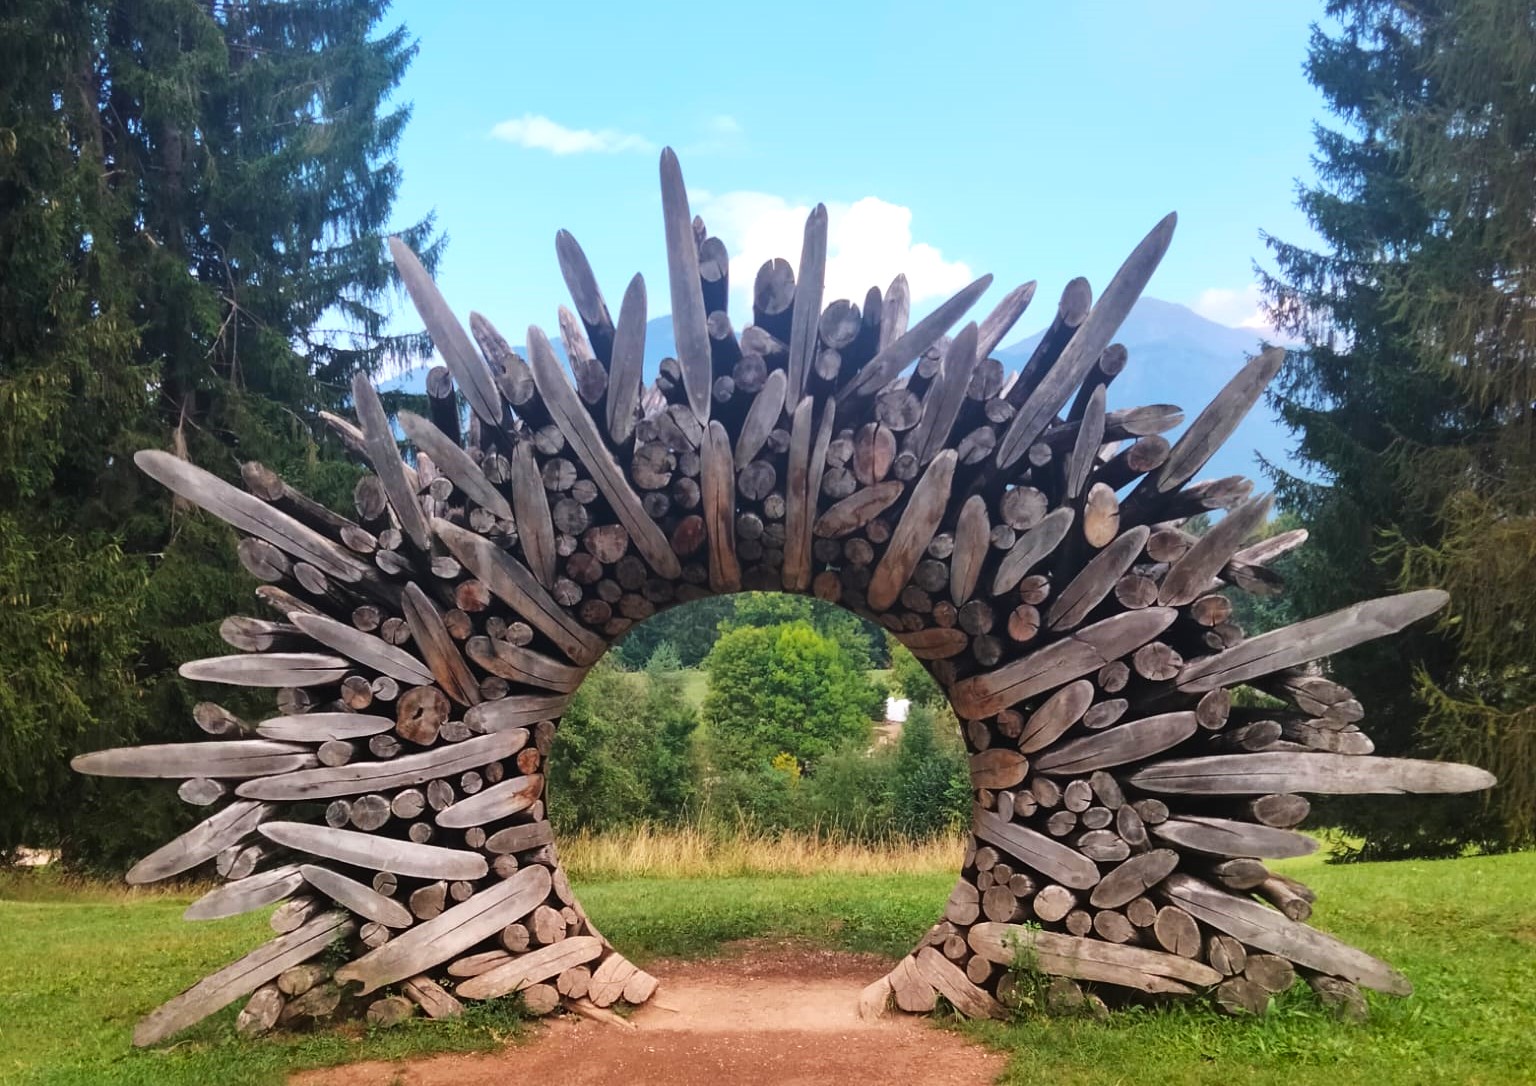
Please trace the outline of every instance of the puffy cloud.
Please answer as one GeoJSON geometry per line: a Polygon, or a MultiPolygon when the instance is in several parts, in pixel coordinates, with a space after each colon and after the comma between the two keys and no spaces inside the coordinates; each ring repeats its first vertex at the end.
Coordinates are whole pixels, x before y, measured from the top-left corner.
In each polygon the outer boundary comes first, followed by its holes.
{"type": "Polygon", "coordinates": [[[541,150],[560,156],[573,154],[639,152],[654,150],[652,143],[641,136],[608,129],[596,130],[568,128],[542,115],[526,114],[520,118],[506,120],[495,125],[490,132],[492,137],[530,149],[541,150]]]}
{"type": "Polygon", "coordinates": [[[1258,284],[1251,283],[1241,289],[1213,288],[1203,291],[1191,307],[1197,313],[1213,321],[1230,327],[1255,329],[1273,338],[1277,338],[1262,309],[1262,295],[1258,284]]]}
{"type": "MultiPolygon", "coordinates": [[[[898,273],[906,274],[914,303],[952,294],[975,278],[965,262],[946,260],[937,247],[913,240],[911,209],[870,196],[851,203],[828,203],[828,252],[825,299],[848,298],[860,303],[870,285],[885,289],[898,273]]],[[[694,192],[693,209],[704,218],[711,232],[723,239],[732,257],[731,278],[733,289],[747,296],[761,264],[779,256],[798,266],[808,206],[795,205],[777,195],[749,190],[718,194],[694,192]]]]}

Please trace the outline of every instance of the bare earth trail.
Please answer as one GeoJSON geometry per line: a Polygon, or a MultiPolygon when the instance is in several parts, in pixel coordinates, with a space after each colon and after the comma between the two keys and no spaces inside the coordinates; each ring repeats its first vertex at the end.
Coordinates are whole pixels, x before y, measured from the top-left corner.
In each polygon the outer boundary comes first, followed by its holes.
{"type": "Polygon", "coordinates": [[[871,1023],[857,1015],[858,991],[890,968],[886,959],[805,948],[803,944],[756,940],[735,946],[722,958],[699,962],[656,962],[647,968],[663,981],[656,999],[633,1014],[634,1031],[567,1016],[538,1026],[531,1038],[497,1053],[440,1056],[414,1061],[363,1063],[302,1074],[291,1080],[296,1086],[493,1086],[515,1081],[553,1081],[569,1086],[623,1082],[628,1086],[717,1086],[728,1083],[771,1083],[792,1086],[874,1080],[953,1086],[979,1086],[993,1082],[1006,1065],[1005,1057],[978,1047],[923,1020],[895,1014],[871,1023]]]}

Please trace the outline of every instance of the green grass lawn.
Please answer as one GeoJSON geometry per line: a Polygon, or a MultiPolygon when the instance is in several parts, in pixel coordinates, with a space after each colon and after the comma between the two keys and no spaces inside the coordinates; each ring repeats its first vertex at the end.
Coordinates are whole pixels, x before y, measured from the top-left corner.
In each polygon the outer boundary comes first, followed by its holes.
{"type": "MultiPolygon", "coordinates": [[[[962,1025],[966,1033],[1014,1053],[1005,1082],[1042,1084],[1135,1083],[1518,1083],[1536,1078],[1536,855],[1331,868],[1311,859],[1281,866],[1311,882],[1322,895],[1319,924],[1394,962],[1419,988],[1410,1000],[1373,999],[1373,1020],[1363,1028],[1334,1023],[1302,991],[1290,994],[1264,1022],[1238,1022],[1199,1008],[1121,1012],[1105,1024],[1080,1019],[962,1025]]],[[[485,1011],[463,1024],[425,1023],[374,1034],[346,1030],[244,1043],[232,1034],[233,1010],[225,1011],[162,1049],[138,1053],[128,1043],[133,1021],[160,1001],[269,935],[261,915],[197,925],[179,921],[184,899],[67,892],[14,879],[0,882],[0,1079],[7,1083],[275,1083],[293,1068],[440,1050],[492,1047],[516,1031],[507,1016],[485,1011]]],[[[898,955],[908,949],[936,912],[951,883],[948,876],[819,878],[630,881],[582,884],[582,898],[603,932],[633,958],[708,954],[723,941],[764,934],[800,935],[825,944],[898,955]]]]}

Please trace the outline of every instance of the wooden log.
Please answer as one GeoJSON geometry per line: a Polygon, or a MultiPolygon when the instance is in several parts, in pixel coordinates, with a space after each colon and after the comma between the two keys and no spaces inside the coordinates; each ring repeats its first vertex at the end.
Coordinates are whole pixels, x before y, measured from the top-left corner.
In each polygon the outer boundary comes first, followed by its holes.
{"type": "Polygon", "coordinates": [[[1144,718],[1058,745],[1038,756],[1035,761],[1036,771],[1058,776],[1076,775],[1144,759],[1174,746],[1195,734],[1198,726],[1193,712],[1176,712],[1144,718]]]}
{"type": "Polygon", "coordinates": [[[1097,884],[1100,876],[1096,865],[1074,849],[1019,824],[1002,819],[994,812],[976,806],[973,810],[973,832],[977,837],[998,847],[1066,886],[1076,889],[1087,889],[1097,884]]]}
{"type": "Polygon", "coordinates": [[[917,659],[930,660],[946,659],[964,651],[969,643],[969,637],[964,631],[954,628],[930,627],[922,630],[895,634],[897,638],[917,659]]]}
{"type": "Polygon", "coordinates": [[[1189,815],[1172,819],[1152,828],[1153,835],[1182,848],[1223,856],[1270,858],[1284,858],[1308,855],[1317,850],[1318,844],[1313,838],[1287,830],[1218,818],[1189,815]]]}
{"type": "Polygon", "coordinates": [[[1218,573],[1245,539],[1266,520],[1271,506],[1271,498],[1266,495],[1243,503],[1226,516],[1197,541],[1170,569],[1162,580],[1158,602],[1166,606],[1182,606],[1192,603],[1205,592],[1218,573]]]}
{"type": "Polygon", "coordinates": [[[1155,886],[1177,868],[1179,857],[1172,849],[1154,849],[1131,857],[1106,874],[1092,892],[1089,901],[1096,908],[1109,909],[1122,907],[1155,886]]]}
{"type": "Polygon", "coordinates": [[[957,606],[964,605],[974,592],[987,554],[990,530],[986,501],[981,495],[972,495],[963,503],[959,515],[955,535],[955,549],[951,558],[950,597],[957,606]]]}
{"type": "Polygon", "coordinates": [[[1247,898],[1231,895],[1187,874],[1174,873],[1160,887],[1158,892],[1204,923],[1234,937],[1248,946],[1282,956],[1297,964],[1391,994],[1408,996],[1413,989],[1407,979],[1384,963],[1325,934],[1288,919],[1281,914],[1247,898]]]}
{"type": "Polygon", "coordinates": [[[430,456],[437,469],[449,478],[455,486],[478,505],[486,509],[499,519],[508,520],[513,519],[513,510],[507,501],[486,477],[481,468],[457,443],[449,438],[432,422],[408,411],[401,411],[396,415],[402,429],[418,449],[430,456]]]}
{"type": "Polygon", "coordinates": [[[1296,977],[1294,968],[1289,961],[1282,957],[1269,954],[1252,954],[1247,956],[1244,973],[1245,978],[1267,992],[1277,994],[1284,992],[1294,984],[1296,977]]]}
{"type": "Polygon", "coordinates": [[[1235,647],[1192,662],[1179,677],[1178,689],[1200,693],[1221,686],[1229,686],[1337,653],[1361,643],[1389,635],[1442,608],[1449,597],[1439,590],[1422,590],[1401,595],[1374,599],[1245,640],[1235,647]]]}
{"type": "Polygon", "coordinates": [[[340,681],[347,673],[347,661],[339,657],[316,653],[256,653],[188,661],[178,667],[178,674],[191,681],[213,682],[254,687],[291,687],[326,686],[340,681]]]}
{"type": "Polygon", "coordinates": [[[1280,828],[1292,828],[1302,822],[1310,812],[1310,804],[1303,796],[1280,793],[1263,796],[1248,803],[1248,812],[1252,819],[1264,825],[1280,828]]]}
{"type": "Polygon", "coordinates": [[[260,833],[277,844],[314,855],[374,870],[387,870],[400,875],[446,879],[478,879],[488,874],[489,868],[484,858],[475,852],[396,840],[366,833],[295,822],[266,822],[257,828],[260,833]]]}
{"type": "Polygon", "coordinates": [[[1341,1019],[1361,1025],[1369,1018],[1369,1008],[1364,996],[1355,985],[1341,978],[1314,974],[1307,974],[1307,981],[1321,1002],[1341,1019]]]}
{"type": "Polygon", "coordinates": [[[392,429],[380,398],[370,379],[364,374],[357,374],[352,383],[354,405],[364,436],[367,453],[402,530],[418,551],[430,551],[431,531],[413,485],[407,478],[392,429]]]}
{"type": "Polygon", "coordinates": [[[815,536],[823,538],[844,538],[863,528],[897,501],[905,490],[905,484],[898,480],[886,480],[866,487],[835,503],[816,519],[812,529],[815,536]]]}
{"type": "Polygon", "coordinates": [[[1036,291],[1037,283],[1032,280],[1014,288],[1005,296],[980,324],[976,353],[979,359],[989,358],[997,347],[1027,309],[1036,291]]]}
{"type": "Polygon", "coordinates": [[[481,733],[503,732],[532,726],[540,722],[558,719],[563,713],[571,698],[563,695],[515,695],[495,701],[484,702],[465,712],[465,720],[472,732],[481,733]]]}
{"type": "Polygon", "coordinates": [[[998,447],[997,462],[1004,470],[1016,462],[1044,431],[1091,370],[1149,280],[1165,252],[1176,223],[1176,214],[1165,217],[1129,256],[1055,362],[1025,398],[998,447]]]}
{"type": "Polygon", "coordinates": [[[1087,680],[1077,680],[1062,687],[1033,712],[1025,724],[1018,738],[1019,750],[1026,754],[1031,754],[1049,747],[1081,718],[1091,703],[1094,695],[1094,685],[1087,680]]]}
{"type": "Polygon", "coordinates": [[[925,397],[922,418],[907,436],[906,447],[916,455],[920,464],[927,463],[948,444],[951,432],[966,398],[966,393],[977,364],[976,346],[977,330],[974,322],[966,325],[944,351],[939,374],[925,397]]]}
{"type": "Polygon", "coordinates": [[[1065,537],[1075,518],[1075,512],[1069,508],[1058,508],[1045,516],[1038,524],[1022,533],[997,568],[992,585],[992,595],[999,596],[1013,589],[1031,569],[1051,554],[1065,537]]]}
{"type": "Polygon", "coordinates": [[[595,662],[606,650],[606,643],[579,623],[542,588],[527,569],[491,542],[445,520],[436,520],[433,530],[458,560],[527,622],[547,637],[574,662],[584,666],[595,662]]]}
{"type": "Polygon", "coordinates": [[[1195,919],[1181,908],[1167,904],[1159,910],[1153,928],[1155,937],[1160,945],[1172,954],[1192,959],[1197,958],[1201,951],[1200,931],[1195,919]]]}
{"type": "Polygon", "coordinates": [[[1220,984],[1216,989],[1214,996],[1217,1006],[1226,1013],[1232,1015],[1243,1015],[1247,1014],[1262,1016],[1268,1012],[1269,994],[1257,985],[1242,977],[1231,977],[1220,984]]]}
{"type": "Polygon", "coordinates": [[[137,1048],[152,1045],[175,1034],[272,981],[282,972],[323,952],[338,938],[344,938],[356,928],[354,922],[342,912],[332,912],[321,915],[293,931],[270,941],[198,982],[142,1019],[134,1028],[133,1043],[137,1048]]]}
{"type": "Polygon", "coordinates": [[[415,644],[425,659],[434,679],[447,694],[462,705],[472,706],[481,701],[478,680],[470,671],[445,623],[442,614],[416,583],[405,585],[402,594],[402,608],[415,644]]]}
{"type": "Polygon", "coordinates": [[[414,253],[397,237],[390,237],[389,246],[396,268],[446,365],[473,412],[487,425],[498,429],[502,418],[501,398],[491,371],[414,253]]]}
{"type": "Polygon", "coordinates": [[[1220,973],[1187,957],[1096,939],[1080,938],[1047,931],[994,923],[980,923],[971,928],[966,938],[974,952],[1000,965],[1011,966],[1021,953],[1034,958],[1043,973],[1122,986],[1153,993],[1189,994],[1192,986],[1204,987],[1220,982],[1220,973]]]}
{"type": "MultiPolygon", "coordinates": [[[[535,651],[512,645],[499,639],[477,636],[469,639],[465,646],[466,653],[473,662],[492,674],[511,681],[565,693],[573,692],[579,685],[587,669],[569,666],[535,651]]],[[[472,727],[489,715],[502,717],[526,707],[535,710],[535,720],[559,715],[558,711],[551,712],[546,709],[557,704],[546,698],[540,698],[536,707],[525,701],[486,714],[466,713],[466,720],[472,727]]]]}
{"type": "Polygon", "coordinates": [[[252,740],[233,740],[149,745],[105,750],[75,756],[69,765],[76,772],[97,776],[161,779],[200,777],[228,780],[265,777],[304,769],[317,764],[308,748],[299,744],[252,740]]]}
{"type": "Polygon", "coordinates": [[[1046,614],[1047,625],[1052,629],[1072,629],[1106,598],[1145,547],[1150,531],[1145,525],[1126,530],[1090,560],[1072,581],[1063,588],[1046,614]]]}
{"type": "MultiPolygon", "coordinates": [[[[668,147],[662,151],[660,171],[674,337],[688,403],[700,423],[708,421],[710,405],[711,359],[704,299],[700,284],[698,253],[692,234],[692,220],[680,166],[673,151],[668,147]]],[[[675,572],[663,575],[675,577],[675,572]]]]}
{"type": "Polygon", "coordinates": [[[556,976],[568,969],[597,959],[605,949],[601,940],[591,936],[573,936],[519,956],[496,968],[469,979],[457,986],[456,993],[465,999],[487,999],[507,994],[556,976]]]}
{"type": "Polygon", "coordinates": [[[440,827],[459,829],[478,826],[528,810],[542,796],[543,776],[536,774],[507,779],[456,803],[439,812],[434,820],[440,827]]]}
{"type": "Polygon", "coordinates": [[[413,685],[430,684],[434,679],[432,670],[414,655],[378,637],[326,616],[295,613],[289,619],[308,636],[371,669],[413,685]]]}
{"type": "Polygon", "coordinates": [[[827,253],[828,214],[824,205],[818,204],[808,215],[804,229],[802,248],[791,315],[787,369],[787,403],[797,404],[805,394],[817,340],[817,331],[822,305],[827,253]]]}
{"type": "Polygon", "coordinates": [[[1099,669],[1154,638],[1172,623],[1178,612],[1170,608],[1151,608],[1125,613],[1075,631],[1071,635],[987,673],[960,681],[951,690],[952,705],[960,716],[970,718],[987,717],[1014,704],[1099,669]]]}
{"type": "Polygon", "coordinates": [[[1162,794],[1221,795],[1265,795],[1273,793],[1356,794],[1443,793],[1474,791],[1493,786],[1495,779],[1485,771],[1471,766],[1430,761],[1316,753],[1266,753],[1219,755],[1157,762],[1138,769],[1127,780],[1141,790],[1162,794]]]}
{"type": "Polygon", "coordinates": [[[507,924],[523,916],[544,900],[551,888],[550,870],[535,863],[518,871],[509,878],[481,890],[467,900],[414,927],[388,943],[339,968],[336,973],[337,983],[360,982],[364,996],[382,986],[420,974],[499,933],[507,924]]]}
{"type": "Polygon", "coordinates": [[[736,550],[735,521],[735,475],[729,437],[723,425],[717,420],[709,423],[702,451],[702,467],[703,517],[707,532],[709,549],[709,573],[711,590],[719,594],[728,594],[741,589],[741,569],[736,550]]]}
{"type": "MultiPolygon", "coordinates": [[[[956,458],[954,450],[944,450],[933,459],[913,489],[911,497],[873,574],[866,595],[869,607],[877,611],[891,607],[910,578],[933,536],[946,509],[953,481],[956,458]]],[[[965,713],[961,715],[981,717],[991,713],[965,713]]]]}
{"type": "Polygon", "coordinates": [[[275,984],[266,984],[257,988],[239,1014],[236,1021],[236,1032],[243,1037],[259,1036],[269,1031],[276,1025],[285,1005],[285,1001],[275,984]]]}
{"type": "MultiPolygon", "coordinates": [[[[855,398],[872,396],[933,345],[974,303],[990,285],[992,278],[990,273],[973,282],[939,306],[925,318],[881,347],[879,351],[835,396],[839,402],[855,398]]],[[[885,309],[887,313],[894,313],[897,308],[888,297],[885,309]]]]}
{"type": "Polygon", "coordinates": [[[299,521],[207,472],[171,454],[155,450],[142,450],[134,454],[134,462],[140,469],[176,494],[227,522],[239,531],[259,538],[297,559],[309,563],[334,579],[350,584],[374,580],[372,569],[343,548],[299,521]]]}
{"type": "Polygon", "coordinates": [[[1312,903],[1304,896],[1296,891],[1291,883],[1277,876],[1271,876],[1263,881],[1255,888],[1256,892],[1288,918],[1294,921],[1303,922],[1309,919],[1312,911],[1312,903]]]}
{"type": "Polygon", "coordinates": [[[970,774],[973,789],[1007,789],[1023,781],[1028,772],[1029,762],[1021,753],[1005,748],[993,748],[972,755],[970,759],[970,774]]]}
{"type": "Polygon", "coordinates": [[[355,915],[395,928],[405,928],[414,923],[414,919],[405,907],[357,881],[318,865],[304,864],[299,867],[303,880],[320,892],[355,915]]]}
{"type": "MultiPolygon", "coordinates": [[[[557,360],[544,333],[535,326],[529,328],[530,367],[545,405],[629,535],[637,550],[660,576],[675,579],[681,575],[681,567],[658,526],[645,514],[639,500],[573,390],[560,374],[557,360]]],[[[693,408],[707,418],[709,398],[706,380],[702,410],[696,402],[693,408]]],[[[708,359],[706,342],[704,364],[707,375],[708,359]]]]}
{"type": "Polygon", "coordinates": [[[794,413],[785,496],[786,503],[784,559],[781,575],[785,591],[804,592],[811,580],[812,536],[821,478],[835,418],[835,404],[829,401],[823,405],[819,423],[812,437],[812,400],[801,401],[794,413]]]}
{"type": "Polygon", "coordinates": [[[296,865],[284,865],[226,883],[202,895],[184,911],[182,918],[189,921],[219,919],[244,913],[285,900],[303,885],[303,877],[296,865]]]}
{"type": "Polygon", "coordinates": [[[192,806],[207,806],[213,804],[227,794],[228,789],[221,782],[205,778],[194,778],[182,782],[177,791],[178,797],[192,806]]]}

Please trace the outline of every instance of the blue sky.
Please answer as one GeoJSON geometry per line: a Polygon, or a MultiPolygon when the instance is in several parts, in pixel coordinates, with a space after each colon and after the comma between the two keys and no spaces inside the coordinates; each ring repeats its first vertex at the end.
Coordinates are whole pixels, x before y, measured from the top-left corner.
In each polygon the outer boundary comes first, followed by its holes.
{"type": "MultiPolygon", "coordinates": [[[[797,258],[805,209],[822,200],[832,209],[832,289],[847,295],[908,271],[920,310],[984,270],[997,276],[990,301],[1019,281],[1039,279],[1040,295],[1014,336],[1044,324],[1065,281],[1081,273],[1100,289],[1132,246],[1169,209],[1180,212],[1179,232],[1148,292],[1235,326],[1255,317],[1252,262],[1263,255],[1259,230],[1302,241],[1310,236],[1294,204],[1296,178],[1310,175],[1311,124],[1324,117],[1320,99],[1301,72],[1311,22],[1323,16],[1314,0],[1036,3],[691,5],[675,3],[502,4],[401,0],[391,12],[419,39],[420,53],[401,90],[416,110],[402,145],[401,222],[434,207],[451,240],[439,278],[456,311],[482,310],[517,342],[530,321],[553,331],[556,305],[567,302],[552,242],[562,226],[582,241],[613,309],[630,275],[645,274],[654,317],[668,308],[656,159],[663,144],[678,150],[695,208],[733,249],[733,284],[749,286],[757,264],[768,254],[797,258]]],[[[740,292],[732,304],[738,327],[744,318],[740,292]]]]}

